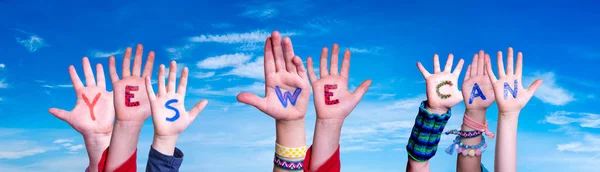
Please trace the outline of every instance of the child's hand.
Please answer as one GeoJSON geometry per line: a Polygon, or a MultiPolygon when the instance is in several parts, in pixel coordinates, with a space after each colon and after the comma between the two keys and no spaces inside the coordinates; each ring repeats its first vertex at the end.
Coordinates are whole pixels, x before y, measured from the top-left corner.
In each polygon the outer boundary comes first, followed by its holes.
{"type": "Polygon", "coordinates": [[[522,61],[523,56],[521,52],[518,53],[517,58],[516,71],[513,71],[513,49],[509,47],[508,52],[506,74],[504,70],[504,65],[502,61],[502,52],[498,51],[497,58],[499,79],[497,79],[492,70],[490,62],[486,64],[487,71],[489,78],[493,85],[494,91],[497,96],[496,100],[500,114],[513,113],[519,114],[518,113],[527,103],[531,98],[538,87],[542,84],[542,80],[538,79],[530,85],[528,89],[524,89],[522,82],[522,61]]]}
{"type": "Polygon", "coordinates": [[[71,111],[67,111],[55,108],[49,109],[49,112],[58,118],[68,123],[77,131],[86,137],[97,134],[100,135],[107,135],[110,137],[113,127],[113,123],[115,116],[113,101],[113,96],[112,92],[107,92],[106,89],[104,73],[103,68],[101,64],[97,64],[97,81],[95,81],[93,72],[90,65],[88,58],[84,57],[82,61],[83,65],[86,82],[86,86],[83,85],[74,67],[70,65],[69,70],[70,75],[77,97],[76,105],[71,111]]]}
{"type": "Polygon", "coordinates": [[[449,109],[463,100],[462,94],[459,90],[457,85],[457,81],[461,71],[464,62],[461,58],[452,74],[451,70],[453,62],[453,55],[449,54],[444,71],[441,71],[440,68],[439,58],[437,54],[435,54],[433,60],[434,58],[434,75],[430,74],[422,65],[419,61],[417,64],[418,67],[426,81],[426,90],[427,96],[428,108],[435,113],[440,113],[438,114],[446,113],[448,109],[449,109]]]}
{"type": "Polygon", "coordinates": [[[472,64],[468,66],[464,79],[462,87],[462,93],[466,107],[466,110],[485,111],[495,100],[495,96],[492,83],[489,79],[487,71],[485,68],[485,64],[489,63],[490,60],[489,55],[485,54],[482,49],[478,54],[474,55],[473,59],[472,64]]]}
{"type": "Polygon", "coordinates": [[[348,89],[348,82],[350,62],[350,51],[346,50],[344,54],[341,70],[341,73],[338,73],[338,58],[339,46],[334,43],[331,58],[331,67],[328,73],[327,64],[328,48],[322,48],[320,67],[320,74],[321,78],[318,80],[313,68],[312,58],[308,56],[307,64],[308,66],[309,76],[314,92],[314,101],[318,119],[334,119],[343,121],[357,105],[370,86],[372,80],[365,80],[352,94],[348,89]]]}

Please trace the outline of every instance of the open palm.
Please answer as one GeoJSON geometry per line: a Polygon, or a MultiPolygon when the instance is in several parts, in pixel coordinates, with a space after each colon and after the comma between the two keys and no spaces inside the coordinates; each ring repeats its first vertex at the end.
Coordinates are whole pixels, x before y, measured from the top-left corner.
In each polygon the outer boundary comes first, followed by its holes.
{"type": "Polygon", "coordinates": [[[255,94],[246,92],[240,93],[237,97],[238,101],[255,107],[277,120],[291,120],[302,119],[305,115],[310,93],[310,88],[305,69],[300,58],[294,55],[292,44],[290,39],[286,37],[283,41],[283,48],[280,33],[276,31],[265,41],[264,56],[265,88],[265,97],[262,98],[255,94]]]}
{"type": "Polygon", "coordinates": [[[307,63],[308,67],[310,81],[311,81],[314,94],[313,96],[318,119],[345,119],[358,104],[368,89],[371,83],[371,80],[365,80],[352,94],[348,89],[348,82],[350,62],[350,51],[346,49],[342,64],[341,73],[338,73],[338,60],[339,46],[335,43],[332,48],[331,65],[328,72],[327,63],[328,49],[324,48],[322,49],[320,65],[320,74],[321,78],[317,80],[317,77],[314,71],[312,58],[308,57],[307,63]]]}
{"type": "Polygon", "coordinates": [[[74,67],[70,65],[69,71],[73,86],[77,95],[77,99],[75,107],[71,111],[67,111],[55,108],[49,109],[49,112],[58,118],[70,124],[75,130],[84,135],[93,134],[109,134],[112,132],[115,115],[113,103],[113,93],[106,91],[105,78],[103,68],[101,64],[96,65],[97,77],[97,82],[95,79],[88,59],[85,56],[82,61],[86,80],[86,88],[82,83],[74,67]]]}
{"type": "Polygon", "coordinates": [[[451,72],[453,61],[453,56],[451,53],[448,57],[444,71],[441,71],[440,68],[439,58],[437,54],[435,54],[433,60],[434,58],[434,74],[430,74],[422,65],[419,61],[417,64],[417,66],[425,79],[426,83],[427,100],[429,107],[436,109],[449,109],[463,100],[462,94],[458,88],[457,81],[463,66],[464,60],[461,59],[458,63],[454,71],[451,72]]]}
{"type": "Polygon", "coordinates": [[[467,110],[486,110],[495,100],[495,96],[492,83],[489,79],[487,71],[484,65],[490,61],[489,55],[485,54],[482,49],[478,54],[474,55],[473,59],[472,64],[468,66],[464,79],[462,87],[462,92],[467,110]],[[477,84],[477,86],[474,85],[477,84]]]}
{"type": "Polygon", "coordinates": [[[499,79],[497,79],[492,70],[490,62],[486,64],[487,71],[490,80],[493,85],[494,92],[497,96],[497,101],[499,112],[517,112],[524,107],[531,98],[535,92],[542,83],[542,80],[538,79],[530,85],[528,89],[524,89],[522,82],[522,66],[523,56],[521,52],[518,53],[517,58],[516,71],[513,67],[513,49],[509,47],[508,49],[506,73],[505,73],[502,55],[501,51],[498,52],[497,57],[497,63],[499,79]]]}
{"type": "Polygon", "coordinates": [[[109,63],[110,75],[113,85],[115,107],[118,121],[125,121],[142,122],[151,115],[150,105],[145,85],[144,77],[148,76],[151,77],[152,73],[153,63],[155,54],[151,51],[148,56],[142,75],[140,76],[142,61],[143,48],[141,44],[137,44],[136,51],[134,59],[133,70],[130,70],[130,59],[132,52],[132,48],[128,47],[125,52],[122,67],[122,75],[123,79],[120,80],[116,72],[115,61],[113,56],[110,57],[109,63]]]}
{"type": "Polygon", "coordinates": [[[207,100],[203,100],[197,103],[189,112],[185,110],[184,104],[188,75],[188,69],[184,68],[182,72],[179,87],[175,90],[176,78],[176,73],[177,67],[176,63],[172,61],[169,68],[168,85],[165,86],[165,69],[164,65],[161,65],[159,70],[158,89],[158,95],[155,95],[151,83],[150,77],[146,77],[146,81],[145,81],[151,105],[155,134],[158,136],[174,136],[179,134],[185,130],[194,120],[197,116],[204,108],[208,102],[207,100]]]}

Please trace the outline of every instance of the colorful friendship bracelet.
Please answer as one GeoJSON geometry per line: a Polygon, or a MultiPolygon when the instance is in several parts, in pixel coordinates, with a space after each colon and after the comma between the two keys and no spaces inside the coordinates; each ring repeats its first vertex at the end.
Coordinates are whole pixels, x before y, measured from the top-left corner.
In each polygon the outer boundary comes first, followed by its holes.
{"type": "Polygon", "coordinates": [[[290,158],[294,159],[299,158],[304,158],[306,154],[307,149],[306,146],[295,148],[291,148],[285,147],[276,143],[276,155],[277,155],[284,158],[290,158]]]}
{"type": "Polygon", "coordinates": [[[296,160],[288,160],[284,158],[279,156],[276,154],[273,162],[277,168],[290,171],[302,171],[303,169],[303,165],[304,159],[296,160]]]}
{"type": "Polygon", "coordinates": [[[488,130],[488,124],[486,120],[485,125],[477,122],[473,120],[465,114],[463,118],[463,125],[467,125],[466,126],[474,129],[485,133],[486,136],[488,136],[488,138],[493,139],[495,134],[488,130]]]}
{"type": "Polygon", "coordinates": [[[476,145],[472,145],[464,144],[464,143],[460,141],[460,136],[457,136],[451,145],[446,149],[446,153],[452,155],[455,149],[458,153],[463,155],[464,156],[468,156],[466,155],[473,156],[479,156],[484,152],[487,147],[487,142],[486,144],[485,139],[482,135],[481,139],[482,139],[480,143],[476,145]]]}
{"type": "Polygon", "coordinates": [[[436,114],[429,112],[426,108],[427,101],[423,101],[419,108],[419,112],[417,116],[406,148],[409,155],[413,160],[420,162],[426,161],[435,155],[440,139],[442,133],[444,128],[448,121],[451,116],[450,110],[443,114],[436,114]]]}
{"type": "Polygon", "coordinates": [[[444,133],[447,135],[451,135],[449,134],[456,135],[457,135],[461,137],[462,138],[473,138],[481,135],[483,133],[480,131],[475,130],[473,131],[466,131],[454,129],[453,130],[447,131],[444,133]]]}

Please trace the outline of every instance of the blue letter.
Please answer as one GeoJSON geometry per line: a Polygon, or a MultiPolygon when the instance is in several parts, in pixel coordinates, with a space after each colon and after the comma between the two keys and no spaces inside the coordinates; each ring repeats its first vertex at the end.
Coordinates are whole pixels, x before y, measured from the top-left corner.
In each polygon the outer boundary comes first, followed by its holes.
{"type": "Polygon", "coordinates": [[[510,91],[514,99],[515,97],[516,99],[518,92],[518,81],[516,80],[514,80],[514,89],[512,89],[506,81],[504,84],[504,99],[506,100],[508,97],[508,92],[510,91]]]}
{"type": "Polygon", "coordinates": [[[173,103],[177,103],[179,101],[176,99],[170,99],[172,100],[168,100],[165,104],[165,107],[168,109],[175,111],[175,116],[174,116],[171,118],[167,117],[166,120],[170,122],[172,122],[178,119],[180,115],[178,110],[175,108],[169,105],[173,103]]]}
{"type": "Polygon", "coordinates": [[[481,97],[482,100],[486,100],[486,98],[482,91],[481,90],[478,84],[476,83],[475,83],[472,89],[471,96],[470,94],[469,104],[472,104],[474,98],[479,97],[481,97]]]}
{"type": "Polygon", "coordinates": [[[283,106],[283,107],[287,107],[287,101],[286,99],[290,100],[291,104],[294,106],[299,95],[301,91],[301,88],[298,88],[295,90],[293,95],[288,91],[286,92],[282,95],[281,89],[277,86],[276,85],[275,90],[277,95],[279,99],[283,106]]]}

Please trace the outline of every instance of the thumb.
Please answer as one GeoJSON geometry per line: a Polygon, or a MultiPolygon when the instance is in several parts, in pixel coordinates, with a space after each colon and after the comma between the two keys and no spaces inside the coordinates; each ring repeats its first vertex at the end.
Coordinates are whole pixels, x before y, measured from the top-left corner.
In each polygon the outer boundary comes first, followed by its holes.
{"type": "Polygon", "coordinates": [[[193,121],[198,115],[206,106],[208,104],[208,100],[202,100],[198,102],[189,112],[189,114],[192,120],[193,121]]]}
{"type": "Polygon", "coordinates": [[[368,80],[363,81],[359,86],[354,92],[353,95],[356,99],[356,100],[360,101],[364,95],[366,93],[372,82],[369,78],[368,80]]]}
{"type": "Polygon", "coordinates": [[[543,80],[539,79],[538,79],[532,83],[527,90],[530,95],[528,96],[531,97],[532,97],[537,89],[540,87],[543,82],[543,80]]]}
{"type": "Polygon", "coordinates": [[[265,110],[266,112],[266,100],[253,93],[245,92],[243,92],[237,95],[237,100],[242,103],[246,104],[251,105],[264,112],[265,110]]]}
{"type": "Polygon", "coordinates": [[[55,108],[51,108],[49,109],[49,113],[50,113],[56,117],[64,121],[69,122],[67,121],[68,115],[69,112],[61,109],[55,108]]]}

